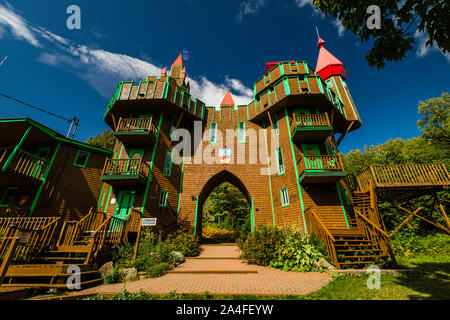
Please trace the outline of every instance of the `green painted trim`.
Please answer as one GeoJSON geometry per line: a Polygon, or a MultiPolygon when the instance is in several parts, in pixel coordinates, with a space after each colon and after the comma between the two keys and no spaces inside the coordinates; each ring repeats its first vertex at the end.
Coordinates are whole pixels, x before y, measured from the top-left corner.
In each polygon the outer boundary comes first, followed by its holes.
{"type": "Polygon", "coordinates": [[[32,126],[30,125],[25,132],[22,137],[18,144],[15,147],[11,153],[8,157],[1,171],[1,172],[5,172],[7,168],[11,163],[17,152],[24,142],[30,132],[32,128],[32,126]]]}
{"type": "Polygon", "coordinates": [[[272,118],[272,122],[277,124],[277,129],[274,128],[274,137],[279,136],[279,123],[278,125],[279,120],[278,115],[275,113],[272,118]],[[273,119],[274,118],[276,119],[273,119]]]}
{"type": "Polygon", "coordinates": [[[112,188],[112,186],[110,186],[108,195],[106,204],[104,209],[104,213],[106,213],[108,206],[110,203],[110,199],[112,188]]]}
{"type": "Polygon", "coordinates": [[[316,76],[316,80],[318,83],[319,88],[320,92],[320,93],[324,94],[324,90],[321,78],[318,77],[320,76],[316,76]]]}
{"type": "Polygon", "coordinates": [[[273,198],[271,182],[270,163],[268,152],[268,148],[267,131],[265,121],[263,121],[264,130],[265,138],[267,162],[268,170],[269,185],[270,193],[271,205],[273,221],[273,225],[276,226],[275,216],[274,211],[273,198]]]}
{"type": "Polygon", "coordinates": [[[160,115],[156,140],[154,146],[152,156],[149,173],[143,201],[142,208],[142,212],[141,210],[142,215],[144,215],[146,202],[147,202],[149,188],[154,164],[154,160],[158,144],[162,121],[163,120],[164,112],[162,111],[160,115]]]}
{"type": "Polygon", "coordinates": [[[197,218],[198,214],[198,197],[196,197],[196,203],[195,214],[194,229],[194,233],[196,236],[197,232],[197,224],[198,216],[197,218]]]}
{"type": "Polygon", "coordinates": [[[249,121],[249,117],[250,119],[249,114],[249,105],[245,106],[247,107],[247,121],[249,121]]]}
{"type": "Polygon", "coordinates": [[[340,192],[338,183],[336,181],[336,186],[338,193],[339,198],[341,205],[344,215],[347,227],[348,230],[350,228],[347,217],[345,208],[344,207],[343,200],[342,202],[342,197],[340,192]]]}
{"type": "MultiPolygon", "coordinates": [[[[296,178],[297,180],[297,184],[302,213],[303,222],[305,233],[309,232],[307,230],[305,217],[304,212],[304,206],[301,189],[299,177],[295,155],[294,146],[293,147],[292,136],[290,130],[288,130],[289,134],[289,138],[291,145],[291,149],[293,160],[296,178]]],[[[285,108],[285,116],[286,120],[287,128],[290,128],[288,115],[287,108],[285,108]]]]}
{"type": "Polygon", "coordinates": [[[0,207],[9,207],[14,198],[16,193],[17,193],[18,187],[8,187],[3,194],[0,200],[0,207]],[[6,203],[4,202],[9,190],[14,190],[14,191],[13,195],[8,203],[6,203]]]}
{"type": "Polygon", "coordinates": [[[304,178],[309,177],[345,177],[347,173],[343,171],[339,172],[334,172],[330,171],[324,172],[319,172],[305,171],[307,172],[303,172],[301,176],[299,178],[300,182],[302,182],[304,178]]]}
{"type": "Polygon", "coordinates": [[[163,94],[163,98],[166,99],[167,99],[169,84],[169,83],[170,82],[166,81],[164,87],[163,94]]]}
{"type": "Polygon", "coordinates": [[[83,150],[78,150],[77,154],[73,163],[73,167],[74,166],[82,168],[85,168],[87,164],[90,154],[90,152],[83,150]],[[78,159],[80,152],[86,152],[87,154],[86,160],[85,161],[83,165],[78,164],[76,163],[78,159]]]}
{"type": "Polygon", "coordinates": [[[285,90],[286,96],[291,95],[290,86],[289,88],[288,78],[286,77],[283,78],[283,83],[285,90]]]}
{"type": "Polygon", "coordinates": [[[254,206],[253,197],[251,197],[251,232],[254,232],[255,230],[255,221],[254,206]]]}
{"type": "Polygon", "coordinates": [[[298,127],[294,128],[294,134],[298,131],[332,131],[333,129],[333,128],[328,126],[324,127],[318,127],[308,126],[306,127],[298,127]]]}
{"type": "Polygon", "coordinates": [[[282,207],[286,207],[290,205],[289,198],[289,194],[287,186],[286,188],[284,188],[280,189],[281,202],[282,206],[282,207]],[[283,202],[283,190],[286,190],[287,198],[287,202],[285,205],[283,202]]]}
{"type": "Polygon", "coordinates": [[[30,212],[29,217],[31,217],[34,211],[41,193],[45,183],[48,175],[55,160],[57,152],[58,152],[60,147],[61,143],[58,143],[57,147],[56,147],[49,164],[46,169],[43,175],[42,180],[32,204],[30,208],[30,212]]]}
{"type": "Polygon", "coordinates": [[[184,173],[184,169],[185,159],[184,150],[186,149],[187,141],[185,141],[183,153],[182,164],[181,174],[180,181],[179,195],[177,211],[177,225],[179,221],[179,215],[181,199],[182,190],[184,173]]]}
{"type": "Polygon", "coordinates": [[[104,202],[105,198],[105,194],[104,189],[105,184],[103,181],[101,191],[99,195],[99,197],[97,203],[97,211],[99,211],[99,209],[103,207],[104,202]]]}

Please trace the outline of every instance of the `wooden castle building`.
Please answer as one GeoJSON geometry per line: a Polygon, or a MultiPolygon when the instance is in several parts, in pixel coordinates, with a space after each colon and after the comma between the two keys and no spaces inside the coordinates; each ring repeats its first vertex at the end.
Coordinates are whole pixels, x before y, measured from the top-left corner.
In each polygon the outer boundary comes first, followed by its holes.
{"type": "Polygon", "coordinates": [[[65,220],[77,220],[82,218],[92,207],[96,207],[101,186],[100,175],[105,159],[111,152],[66,138],[57,132],[39,123],[28,118],[16,118],[14,119],[0,119],[0,217],[33,217],[54,216],[61,217],[65,220]]]}

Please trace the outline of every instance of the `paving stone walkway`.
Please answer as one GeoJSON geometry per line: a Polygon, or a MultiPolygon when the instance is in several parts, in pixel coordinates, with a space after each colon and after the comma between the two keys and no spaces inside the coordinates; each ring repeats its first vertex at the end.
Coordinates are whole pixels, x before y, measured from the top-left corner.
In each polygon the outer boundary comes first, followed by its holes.
{"type": "Polygon", "coordinates": [[[203,245],[201,254],[195,258],[189,258],[182,264],[162,277],[136,281],[124,284],[102,285],[78,292],[78,294],[113,294],[118,293],[125,288],[130,292],[137,292],[141,290],[153,294],[167,294],[174,292],[181,294],[202,294],[206,292],[215,295],[302,295],[318,290],[329,282],[332,278],[326,273],[306,273],[286,272],[265,267],[252,265],[243,260],[239,259],[240,251],[236,245],[203,245]]]}

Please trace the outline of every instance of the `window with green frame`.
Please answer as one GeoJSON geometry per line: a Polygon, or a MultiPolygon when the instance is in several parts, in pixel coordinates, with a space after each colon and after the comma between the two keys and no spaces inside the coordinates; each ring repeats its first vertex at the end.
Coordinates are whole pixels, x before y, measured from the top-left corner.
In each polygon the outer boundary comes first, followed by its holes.
{"type": "Polygon", "coordinates": [[[9,206],[13,200],[16,193],[18,189],[18,187],[8,187],[3,194],[0,199],[0,207],[9,207],[9,206]]]}
{"type": "Polygon", "coordinates": [[[217,140],[217,123],[213,122],[210,125],[210,142],[211,144],[215,144],[217,140]]]}
{"type": "Polygon", "coordinates": [[[168,203],[168,198],[169,192],[166,190],[161,190],[158,204],[159,207],[167,207],[168,203]]]}
{"type": "Polygon", "coordinates": [[[285,173],[284,160],[283,162],[282,148],[280,147],[276,149],[276,158],[277,162],[278,174],[280,175],[285,173]]]}
{"type": "Polygon", "coordinates": [[[73,165],[78,167],[85,168],[87,164],[88,159],[90,154],[89,152],[81,150],[79,150],[75,158],[73,165]]]}
{"type": "Polygon", "coordinates": [[[172,168],[172,152],[171,150],[167,150],[164,165],[164,170],[163,172],[164,176],[169,177],[170,177],[172,168]]]}
{"type": "Polygon", "coordinates": [[[239,142],[241,143],[245,143],[246,141],[246,137],[245,122],[239,122],[238,125],[238,134],[239,142]]]}
{"type": "Polygon", "coordinates": [[[289,200],[288,189],[286,188],[284,188],[280,190],[281,198],[282,207],[290,206],[289,205],[289,200]]]}
{"type": "Polygon", "coordinates": [[[272,120],[274,132],[275,136],[279,136],[278,118],[278,117],[275,113],[272,117],[272,120]]]}

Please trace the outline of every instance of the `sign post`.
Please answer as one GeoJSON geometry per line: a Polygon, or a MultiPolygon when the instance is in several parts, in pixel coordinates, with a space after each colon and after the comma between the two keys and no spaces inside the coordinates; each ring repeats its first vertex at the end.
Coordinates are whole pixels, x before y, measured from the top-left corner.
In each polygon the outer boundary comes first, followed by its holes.
{"type": "Polygon", "coordinates": [[[139,225],[138,234],[136,240],[135,248],[134,253],[134,258],[135,260],[137,256],[140,239],[142,227],[149,227],[156,226],[157,220],[157,218],[143,218],[142,217],[141,222],[139,225]]]}

